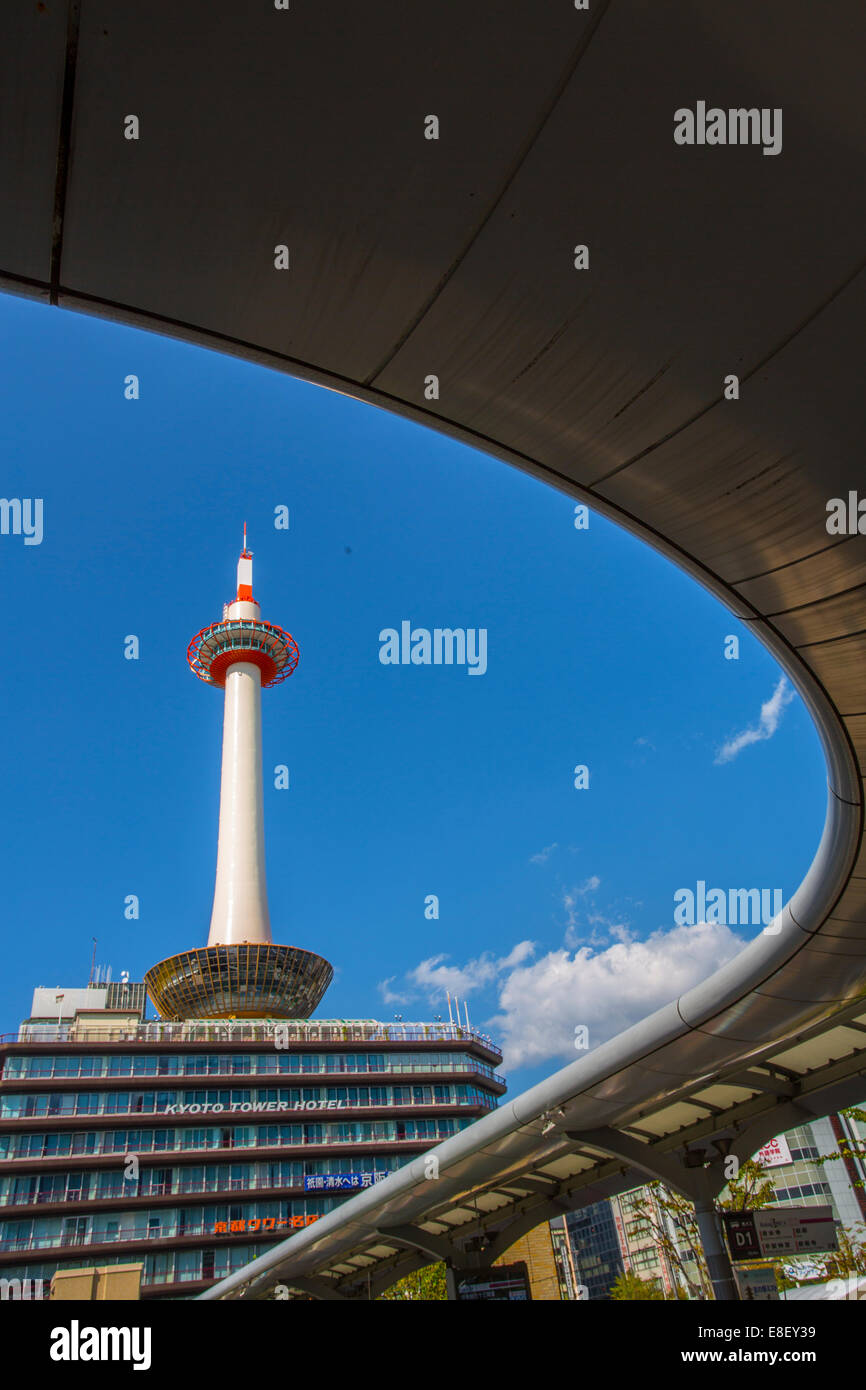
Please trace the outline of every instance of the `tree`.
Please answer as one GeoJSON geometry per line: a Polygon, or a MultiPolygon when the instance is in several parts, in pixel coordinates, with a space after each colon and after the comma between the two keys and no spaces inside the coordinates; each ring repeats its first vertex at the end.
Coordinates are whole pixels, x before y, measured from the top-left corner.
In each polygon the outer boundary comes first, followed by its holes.
{"type": "Polygon", "coordinates": [[[614,1301],[651,1300],[664,1301],[664,1295],[654,1281],[644,1280],[629,1271],[624,1271],[617,1278],[610,1291],[611,1297],[614,1301]]]}
{"type": "Polygon", "coordinates": [[[633,1209],[647,1225],[657,1252],[673,1266],[686,1291],[687,1297],[707,1300],[713,1298],[712,1287],[703,1253],[693,1204],[680,1194],[669,1190],[658,1180],[647,1185],[647,1194],[634,1202],[633,1209]]]}
{"type": "Polygon", "coordinates": [[[447,1299],[445,1268],[444,1262],[426,1266],[406,1276],[398,1281],[380,1296],[380,1300],[409,1300],[430,1301],[447,1299]]]}
{"type": "Polygon", "coordinates": [[[729,1194],[727,1199],[718,1198],[715,1204],[718,1211],[735,1211],[758,1210],[773,1204],[775,1189],[772,1181],[765,1176],[766,1170],[763,1164],[751,1159],[740,1165],[737,1176],[729,1179],[725,1190],[729,1194]]]}
{"type": "MultiPolygon", "coordinates": [[[[848,1159],[859,1159],[861,1163],[866,1161],[866,1140],[859,1138],[849,1139],[844,1136],[837,1140],[837,1151],[831,1154],[822,1155],[813,1160],[816,1164],[823,1165],[830,1162],[848,1159]]],[[[844,1108],[841,1112],[847,1119],[857,1121],[862,1124],[866,1124],[866,1109],[855,1106],[844,1108]]],[[[851,1178],[854,1186],[862,1187],[866,1186],[861,1178],[851,1178]]]]}
{"type": "MultiPolygon", "coordinates": [[[[632,1207],[648,1225],[657,1250],[677,1272],[677,1295],[703,1300],[711,1300],[714,1296],[699,1231],[693,1203],[680,1194],[669,1190],[659,1180],[648,1185],[648,1195],[637,1200],[632,1207]]],[[[723,1194],[715,1202],[716,1211],[757,1210],[772,1204],[774,1196],[774,1185],[767,1177],[765,1166],[751,1158],[740,1166],[736,1175],[729,1179],[723,1194]]]]}
{"type": "MultiPolygon", "coordinates": [[[[842,1228],[838,1231],[838,1250],[827,1255],[824,1262],[825,1276],[829,1278],[843,1278],[857,1274],[866,1274],[866,1243],[852,1238],[849,1232],[842,1228]]],[[[862,1231],[862,1222],[854,1230],[862,1231]]]]}

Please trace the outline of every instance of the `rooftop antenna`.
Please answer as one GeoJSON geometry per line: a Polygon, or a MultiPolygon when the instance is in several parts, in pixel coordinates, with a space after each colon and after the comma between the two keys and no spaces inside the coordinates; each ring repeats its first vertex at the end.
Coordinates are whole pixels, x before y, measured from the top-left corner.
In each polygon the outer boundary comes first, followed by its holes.
{"type": "Polygon", "coordinates": [[[93,941],[93,948],[88,986],[93,983],[93,978],[95,959],[95,955],[97,940],[94,936],[93,941]]]}

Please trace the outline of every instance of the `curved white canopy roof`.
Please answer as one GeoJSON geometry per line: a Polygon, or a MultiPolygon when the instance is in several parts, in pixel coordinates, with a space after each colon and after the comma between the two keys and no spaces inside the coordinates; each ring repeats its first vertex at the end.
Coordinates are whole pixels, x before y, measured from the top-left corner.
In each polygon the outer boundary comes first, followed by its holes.
{"type": "Polygon", "coordinates": [[[91,0],[86,5],[6,7],[0,21],[0,287],[220,349],[332,387],[449,432],[584,500],[655,545],[711,589],[770,647],[808,703],[824,741],[829,811],[819,854],[774,936],[762,936],[726,968],[670,1006],[439,1147],[440,1182],[425,1182],[417,1161],[294,1237],[208,1296],[306,1278],[323,1297],[376,1289],[416,1263],[479,1236],[502,1243],[554,1211],[588,1201],[719,1137],[744,1154],[786,1125],[859,1096],[866,1036],[866,867],[861,844],[866,712],[866,536],[828,534],[826,502],[865,485],[866,392],[862,380],[866,203],[862,74],[866,11],[854,0],[816,10],[767,0],[741,24],[711,0],[591,0],[590,8],[444,0],[432,11],[397,1],[250,11],[225,0],[127,7],[91,0]],[[782,111],[783,149],[675,144],[674,111],[698,103],[782,111]],[[723,398],[729,375],[739,377],[739,400],[723,398]],[[588,247],[588,269],[575,269],[575,247],[588,247]],[[424,138],[435,114],[440,138],[424,138]],[[274,268],[281,245],[290,269],[274,268]]]}

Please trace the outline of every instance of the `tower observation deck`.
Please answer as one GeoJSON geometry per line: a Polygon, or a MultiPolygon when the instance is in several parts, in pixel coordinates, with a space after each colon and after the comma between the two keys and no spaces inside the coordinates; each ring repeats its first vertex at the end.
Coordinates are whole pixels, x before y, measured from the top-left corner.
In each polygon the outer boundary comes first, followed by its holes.
{"type": "Polygon", "coordinates": [[[148,970],[144,979],[157,1012],[167,1019],[223,1017],[307,1018],[318,1005],[333,975],[331,964],[313,952],[272,942],[266,880],[262,767],[261,690],[285,681],[297,667],[300,652],[293,637],[277,625],[263,621],[252,587],[252,555],[247,549],[244,527],[244,547],[238,563],[236,598],[224,607],[223,619],[201,630],[190,642],[187,654],[191,670],[205,683],[224,690],[224,719],[216,882],[207,946],[170,957],[148,970]]]}

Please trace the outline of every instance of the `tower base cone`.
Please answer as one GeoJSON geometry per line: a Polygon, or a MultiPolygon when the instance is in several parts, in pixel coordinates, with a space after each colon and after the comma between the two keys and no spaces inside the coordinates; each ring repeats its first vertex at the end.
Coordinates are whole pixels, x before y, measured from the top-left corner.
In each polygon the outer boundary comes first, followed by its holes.
{"type": "Polygon", "coordinates": [[[333,977],[333,967],[323,957],[300,948],[274,944],[245,943],[238,945],[217,945],[183,952],[168,958],[148,970],[143,978],[150,998],[161,1017],[170,1022],[196,1018],[308,1018],[318,1005],[333,977]]]}

